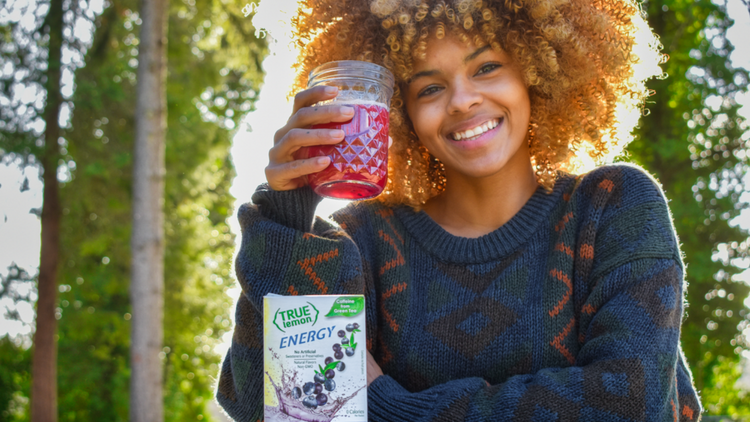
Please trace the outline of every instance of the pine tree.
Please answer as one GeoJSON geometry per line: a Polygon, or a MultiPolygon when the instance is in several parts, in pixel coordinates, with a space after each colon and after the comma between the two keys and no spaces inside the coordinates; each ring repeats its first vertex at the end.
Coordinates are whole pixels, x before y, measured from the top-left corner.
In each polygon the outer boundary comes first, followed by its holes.
{"type": "MultiPolygon", "coordinates": [[[[249,17],[242,16],[245,3],[238,0],[213,0],[196,5],[194,0],[173,1],[169,9],[167,102],[169,131],[166,138],[164,346],[160,354],[163,364],[165,421],[210,420],[205,404],[213,397],[213,384],[221,357],[212,351],[230,327],[230,300],[225,294],[234,282],[230,273],[234,242],[226,220],[233,214],[233,198],[227,193],[235,172],[228,153],[231,137],[242,115],[252,109],[261,79],[260,63],[267,52],[265,40],[257,38],[249,17]]],[[[96,21],[93,42],[89,49],[68,36],[63,43],[69,50],[80,51],[73,98],[65,97],[64,109],[72,110],[72,120],[57,139],[60,150],[61,253],[55,317],[59,322],[58,385],[66,387],[59,392],[58,415],[61,421],[95,420],[113,422],[128,420],[129,355],[131,312],[128,294],[130,267],[131,201],[135,100],[140,18],[135,0],[115,0],[96,18],[82,2],[64,3],[75,9],[64,18],[67,26],[80,16],[96,21]]],[[[36,28],[27,31],[14,16],[19,6],[10,1],[0,6],[0,15],[12,18],[0,21],[0,58],[0,147],[2,156],[37,165],[44,146],[41,116],[44,108],[43,83],[46,39],[37,32],[47,12],[43,3],[24,11],[37,14],[36,28]],[[25,102],[14,98],[14,84],[34,85],[41,100],[25,102]]],[[[30,360],[25,352],[9,344],[0,344],[0,390],[10,384],[15,390],[7,395],[0,391],[0,400],[11,396],[12,409],[0,402],[0,417],[28,419],[28,405],[30,360]]],[[[63,62],[63,68],[75,69],[75,64],[63,62]]]]}
{"type": "Polygon", "coordinates": [[[64,100],[61,90],[61,77],[64,68],[72,70],[76,64],[63,65],[63,51],[80,52],[86,48],[71,32],[73,21],[82,14],[78,3],[65,6],[62,0],[51,0],[41,4],[34,10],[28,10],[36,5],[14,1],[5,3],[0,10],[3,20],[0,29],[3,39],[3,46],[0,51],[2,73],[0,77],[0,161],[20,158],[22,166],[37,165],[44,183],[41,215],[42,237],[39,272],[37,277],[36,323],[33,346],[31,396],[31,421],[57,421],[57,347],[55,338],[57,331],[56,307],[57,301],[61,214],[58,172],[63,153],[59,140],[61,132],[59,125],[60,113],[64,100]],[[36,95],[18,95],[32,91],[36,95]]]}
{"type": "Polygon", "coordinates": [[[646,116],[642,118],[637,140],[629,148],[631,158],[655,174],[666,192],[687,265],[687,315],[682,327],[682,345],[693,372],[695,384],[710,415],[750,415],[750,404],[744,392],[735,389],[730,373],[736,375],[740,353],[750,347],[750,342],[741,333],[750,323],[750,314],[742,301],[750,294],[750,286],[738,278],[740,261],[749,256],[747,234],[731,222],[747,204],[740,203],[740,195],[747,189],[742,180],[749,168],[748,157],[749,123],[738,114],[737,94],[747,89],[749,77],[746,70],[731,67],[729,56],[734,48],[726,38],[727,29],[733,24],[724,7],[709,0],[650,0],[643,3],[650,24],[660,36],[668,61],[662,66],[668,77],[649,83],[655,94],[646,105],[646,116]]]}
{"type": "MultiPolygon", "coordinates": [[[[242,114],[252,109],[261,76],[259,63],[266,53],[265,41],[255,37],[255,31],[240,11],[244,3],[215,1],[208,3],[170,2],[168,31],[167,130],[165,160],[164,344],[160,354],[163,363],[164,421],[209,420],[205,407],[213,395],[213,382],[221,358],[212,351],[222,335],[229,330],[231,302],[225,293],[233,281],[229,271],[235,244],[226,221],[233,213],[233,199],[228,192],[234,172],[228,151],[232,134],[242,114]]],[[[140,27],[142,20],[134,0],[114,1],[98,19],[95,40],[86,58],[86,66],[77,72],[72,127],[65,134],[76,169],[62,191],[64,223],[60,303],[60,384],[66,386],[66,393],[60,397],[60,421],[87,420],[128,421],[129,345],[133,312],[128,295],[131,255],[130,251],[134,126],[140,27]]]]}
{"type": "Polygon", "coordinates": [[[131,237],[131,277],[130,293],[132,312],[131,344],[130,422],[159,422],[164,420],[162,366],[159,356],[163,344],[164,236],[163,224],[164,218],[164,160],[166,125],[167,18],[169,2],[165,0],[142,0],[139,9],[144,21],[140,30],[135,118],[135,144],[133,165],[132,212],[133,227],[131,237]]]}

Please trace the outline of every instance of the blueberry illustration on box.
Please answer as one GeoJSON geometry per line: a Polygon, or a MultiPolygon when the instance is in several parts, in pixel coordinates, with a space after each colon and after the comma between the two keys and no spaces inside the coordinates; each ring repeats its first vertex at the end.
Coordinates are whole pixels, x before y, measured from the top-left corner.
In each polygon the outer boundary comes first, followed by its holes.
{"type": "Polygon", "coordinates": [[[360,295],[285,296],[270,294],[264,297],[264,322],[265,418],[267,422],[295,421],[318,422],[363,422],[367,420],[366,367],[366,349],[363,345],[365,325],[364,297],[360,295]]]}

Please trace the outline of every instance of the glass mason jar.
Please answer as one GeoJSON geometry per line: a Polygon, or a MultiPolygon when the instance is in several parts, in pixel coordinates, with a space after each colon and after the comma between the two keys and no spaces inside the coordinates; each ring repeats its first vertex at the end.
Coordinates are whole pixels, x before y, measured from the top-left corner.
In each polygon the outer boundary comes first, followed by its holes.
{"type": "Polygon", "coordinates": [[[340,129],[345,132],[344,140],[338,144],[330,146],[326,145],[302,148],[298,153],[298,158],[306,158],[318,156],[330,156],[331,164],[324,170],[307,176],[309,185],[318,194],[324,197],[353,200],[373,198],[382,192],[387,181],[389,118],[390,103],[393,92],[394,80],[393,74],[386,68],[372,63],[359,61],[336,61],[323,64],[310,72],[308,87],[322,85],[339,87],[337,98],[319,103],[326,104],[336,103],[353,107],[355,111],[352,119],[347,122],[316,125],[312,128],[340,129]]]}

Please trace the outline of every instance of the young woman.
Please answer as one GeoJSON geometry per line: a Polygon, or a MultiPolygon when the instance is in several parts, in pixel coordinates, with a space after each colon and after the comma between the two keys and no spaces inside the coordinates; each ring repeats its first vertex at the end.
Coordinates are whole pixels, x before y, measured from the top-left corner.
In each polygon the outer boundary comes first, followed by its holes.
{"type": "Polygon", "coordinates": [[[639,168],[623,164],[586,169],[585,163],[605,161],[621,152],[635,123],[626,117],[639,111],[647,92],[642,83],[658,69],[657,43],[632,0],[307,0],[295,22],[301,53],[293,112],[287,124],[277,132],[266,172],[268,180],[238,212],[244,235],[236,266],[243,293],[238,303],[234,340],[222,369],[217,398],[236,421],[263,420],[262,297],[268,293],[295,294],[365,293],[367,302],[368,418],[373,421],[696,421],[702,409],[679,345],[684,293],[684,268],[666,201],[657,183],[639,168]],[[343,106],[312,106],[337,95],[321,87],[305,89],[307,72],[324,62],[346,59],[371,61],[393,70],[397,81],[392,105],[389,180],[385,193],[373,200],[352,203],[327,221],[312,218],[320,198],[304,185],[303,176],[326,168],[328,159],[294,160],[293,153],[302,146],[339,143],[343,133],[310,129],[311,125],[349,120],[352,111],[343,106]]]}

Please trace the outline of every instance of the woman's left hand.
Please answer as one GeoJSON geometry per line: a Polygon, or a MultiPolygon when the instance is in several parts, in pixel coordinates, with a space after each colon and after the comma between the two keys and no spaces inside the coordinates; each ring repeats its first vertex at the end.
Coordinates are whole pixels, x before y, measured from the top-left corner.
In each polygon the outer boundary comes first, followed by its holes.
{"type": "Polygon", "coordinates": [[[367,352],[367,383],[368,387],[375,379],[383,374],[383,373],[380,367],[377,363],[372,356],[368,350],[367,352]]]}

